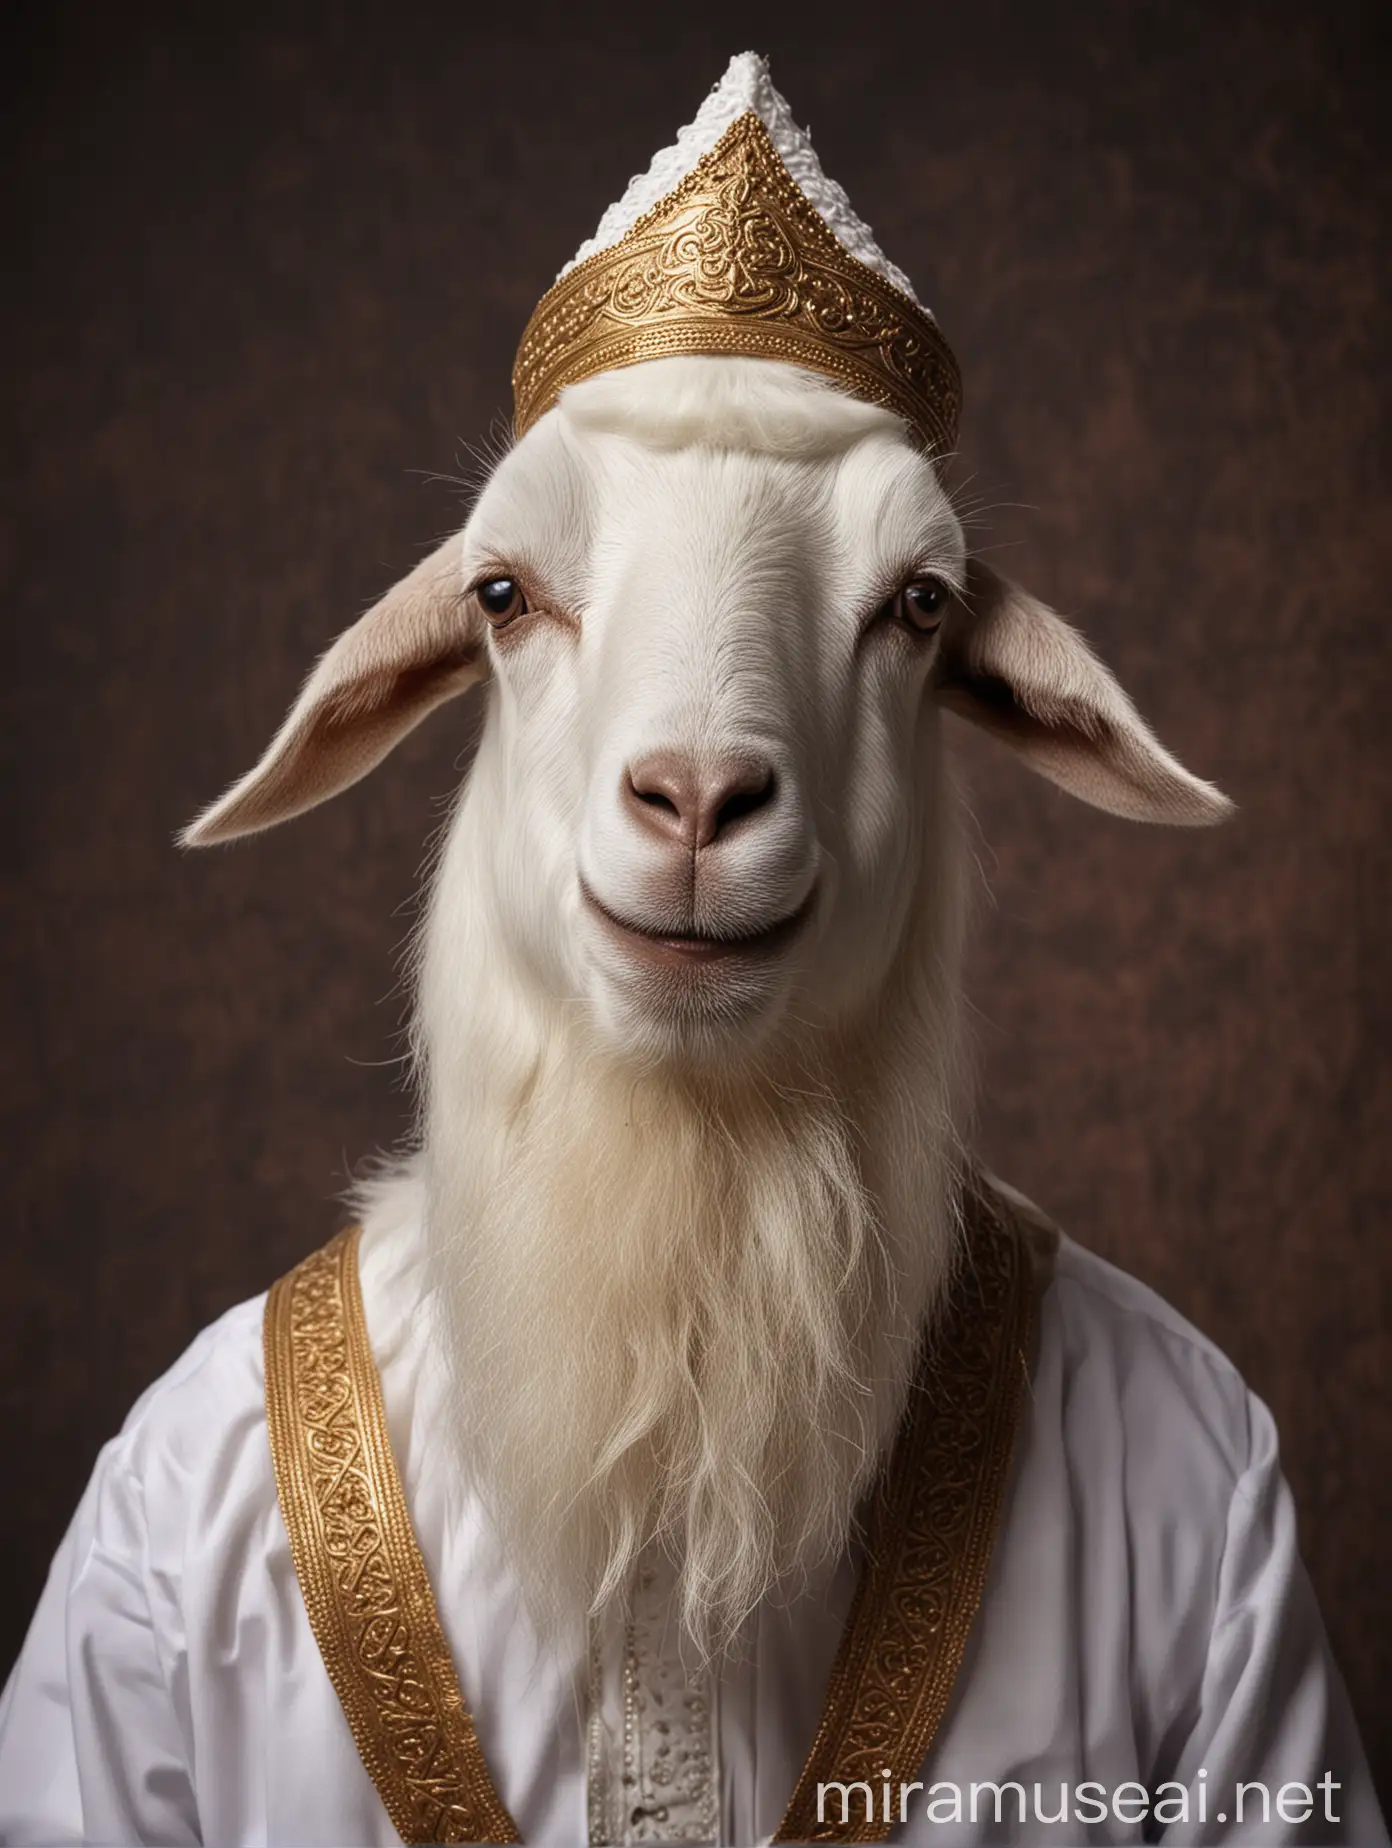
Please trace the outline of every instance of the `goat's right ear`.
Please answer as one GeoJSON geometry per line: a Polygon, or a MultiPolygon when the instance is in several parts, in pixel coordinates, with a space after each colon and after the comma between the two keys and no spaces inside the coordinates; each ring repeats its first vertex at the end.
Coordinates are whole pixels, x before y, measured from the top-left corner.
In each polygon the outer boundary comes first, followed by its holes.
{"type": "Polygon", "coordinates": [[[259,763],[182,832],[184,846],[202,847],[268,828],[318,805],[366,775],[431,711],[477,682],[487,669],[483,619],[463,590],[460,536],[455,535],[433,552],[334,643],[315,668],[282,727],[259,763]]]}

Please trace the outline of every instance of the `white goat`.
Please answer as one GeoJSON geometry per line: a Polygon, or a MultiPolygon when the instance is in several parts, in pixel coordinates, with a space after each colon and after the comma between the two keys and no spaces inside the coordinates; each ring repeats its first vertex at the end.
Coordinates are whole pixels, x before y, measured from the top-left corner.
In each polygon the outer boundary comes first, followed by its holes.
{"type": "Polygon", "coordinates": [[[606,1602],[654,1537],[672,1544],[687,1629],[718,1645],[766,1590],[844,1545],[856,1503],[901,1413],[916,1345],[952,1258],[963,1098],[958,1020],[962,877],[941,713],[947,707],[985,727],[1063,788],[1112,813],[1159,822],[1211,824],[1230,804],[1168,756],[1073,629],[969,554],[948,494],[899,419],[784,364],[698,357],[656,360],[577,385],[499,464],[468,522],[339,640],[320,663],[262,762],[187,830],[189,845],[221,842],[305,811],[365,774],[429,711],[487,676],[488,722],[446,841],[420,946],[416,1033],[424,1079],[419,1151],[368,1200],[369,1219],[423,1212],[448,1307],[461,1437],[458,1447],[538,1602],[566,1613],[606,1602]]]}

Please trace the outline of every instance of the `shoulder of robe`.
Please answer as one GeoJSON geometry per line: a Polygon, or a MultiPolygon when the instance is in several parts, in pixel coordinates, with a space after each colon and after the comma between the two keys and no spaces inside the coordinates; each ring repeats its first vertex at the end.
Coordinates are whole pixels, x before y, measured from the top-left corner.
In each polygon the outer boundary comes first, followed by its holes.
{"type": "Polygon", "coordinates": [[[1136,1436],[1174,1448],[1186,1444],[1231,1483],[1247,1468],[1259,1435],[1254,1426],[1270,1422],[1264,1408],[1249,1390],[1237,1368],[1222,1351],[1152,1289],[1065,1236],[1060,1236],[1051,1283],[1045,1298],[1044,1318],[1055,1323],[1065,1379],[1074,1394],[1081,1388],[1092,1405],[1103,1395],[1136,1436]]]}
{"type": "Polygon", "coordinates": [[[235,1306],[203,1330],[167,1371],[142,1393],[103,1455],[104,1474],[139,1492],[152,1544],[162,1536],[178,1548],[181,1530],[215,1506],[239,1498],[273,1507],[274,1492],[264,1411],[264,1367],[261,1334],[265,1295],[235,1306]]]}

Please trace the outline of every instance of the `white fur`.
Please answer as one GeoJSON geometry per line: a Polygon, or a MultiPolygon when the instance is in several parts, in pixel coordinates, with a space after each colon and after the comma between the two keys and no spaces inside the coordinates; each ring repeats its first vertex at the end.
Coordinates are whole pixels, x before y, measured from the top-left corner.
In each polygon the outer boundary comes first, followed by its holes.
{"type": "Polygon", "coordinates": [[[689,1633],[717,1647],[772,1584],[792,1581],[843,1540],[903,1400],[916,1339],[952,1251],[950,1190],[956,1048],[955,851],[933,710],[921,698],[931,654],[894,632],[858,633],[909,566],[961,572],[962,533],[939,487],[889,418],[756,368],[692,374],[678,361],[667,392],[624,393],[616,377],[582,388],[499,469],[465,535],[465,577],[499,560],[559,589],[583,625],[548,623],[497,657],[489,723],[443,854],[423,944],[419,1018],[430,1222],[458,1353],[463,1452],[540,1599],[563,1612],[619,1594],[642,1547],[662,1543],[676,1556],[689,1633]],[[667,850],[633,826],[618,798],[624,767],[657,745],[698,753],[718,745],[767,753],[780,778],[776,811],[730,842],[682,893],[671,891],[667,850]],[[813,929],[790,956],[696,994],[631,963],[584,909],[578,875],[614,910],[649,925],[750,931],[817,895],[813,929]]]}

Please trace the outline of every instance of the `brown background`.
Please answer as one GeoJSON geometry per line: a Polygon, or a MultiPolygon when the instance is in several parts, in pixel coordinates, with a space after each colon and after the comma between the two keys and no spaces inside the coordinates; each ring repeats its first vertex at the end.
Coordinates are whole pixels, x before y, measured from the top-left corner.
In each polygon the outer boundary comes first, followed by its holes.
{"type": "Polygon", "coordinates": [[[966,468],[999,561],[1077,618],[1175,750],[1241,803],[1237,824],[1215,835],[1155,834],[1090,814],[973,743],[967,749],[993,901],[975,968],[987,1153],[1082,1239],[1151,1281],[1229,1352],[1277,1412],[1309,1562],[1384,1786],[1392,1780],[1389,1327],[1389,704],[1386,60],[1368,8],[979,0],[887,10],[701,3],[687,8],[325,8],[317,14],[136,5],[9,14],[3,480],[4,992],[0,1015],[7,1210],[1,1248],[4,1556],[0,1659],[16,1650],[49,1556],[104,1436],[200,1326],[328,1234],[348,1168],[403,1125],[395,968],[423,850],[474,720],[454,709],[342,802],[259,844],[187,860],[171,832],[257,754],[315,652],[459,516],[454,475],[505,403],[512,344],[539,292],[625,181],[693,110],[733,49],[761,47],[828,165],[941,314],[967,378],[966,468]]]}

